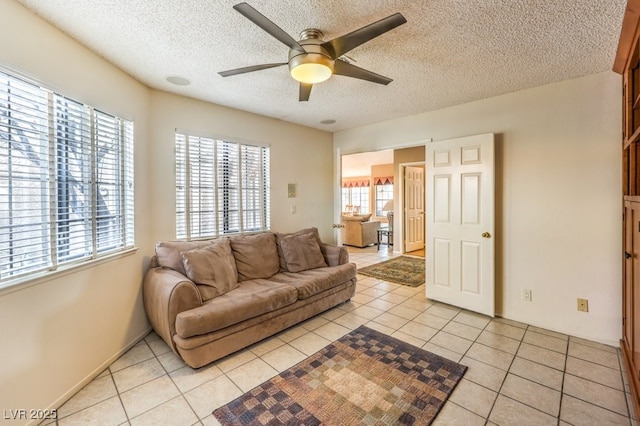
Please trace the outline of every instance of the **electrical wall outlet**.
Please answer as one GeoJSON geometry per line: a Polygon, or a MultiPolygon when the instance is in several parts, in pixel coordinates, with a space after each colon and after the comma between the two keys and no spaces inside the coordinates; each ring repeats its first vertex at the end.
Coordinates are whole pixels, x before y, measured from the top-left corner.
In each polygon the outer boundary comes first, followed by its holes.
{"type": "Polygon", "coordinates": [[[577,305],[578,311],[583,312],[587,312],[589,311],[588,306],[588,299],[584,299],[578,298],[577,301],[577,305]]]}
{"type": "Polygon", "coordinates": [[[523,289],[522,297],[524,301],[531,302],[532,300],[532,290],[530,289],[523,289]]]}

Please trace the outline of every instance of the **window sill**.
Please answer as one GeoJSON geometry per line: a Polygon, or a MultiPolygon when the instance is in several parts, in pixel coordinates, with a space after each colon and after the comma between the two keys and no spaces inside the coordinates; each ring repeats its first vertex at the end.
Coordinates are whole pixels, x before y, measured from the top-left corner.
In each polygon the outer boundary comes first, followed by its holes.
{"type": "Polygon", "coordinates": [[[135,254],[138,250],[138,247],[132,247],[132,248],[95,259],[92,259],[69,265],[66,265],[54,271],[46,271],[31,275],[0,283],[0,297],[35,286],[37,286],[58,278],[75,273],[82,270],[91,268],[101,264],[109,262],[135,254]]]}

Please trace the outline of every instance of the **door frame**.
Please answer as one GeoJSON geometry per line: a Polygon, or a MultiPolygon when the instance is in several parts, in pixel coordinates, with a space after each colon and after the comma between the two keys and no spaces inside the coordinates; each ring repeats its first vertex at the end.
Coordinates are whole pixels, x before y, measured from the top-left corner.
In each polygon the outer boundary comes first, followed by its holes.
{"type": "Polygon", "coordinates": [[[334,150],[334,220],[332,226],[334,233],[334,244],[342,246],[342,238],[340,228],[336,227],[339,224],[341,224],[342,210],[342,155],[340,147],[336,147],[334,150]]]}
{"type": "MultiPolygon", "coordinates": [[[[341,205],[342,201],[341,196],[342,168],[342,156],[387,150],[393,150],[409,148],[423,147],[426,155],[426,145],[434,140],[431,138],[426,138],[415,141],[394,143],[378,145],[367,148],[362,147],[351,149],[342,149],[338,147],[334,147],[333,151],[334,157],[334,198],[333,202],[334,206],[334,223],[340,223],[341,215],[341,205]]],[[[334,233],[336,244],[340,244],[340,234],[338,228],[338,234],[334,233]]],[[[396,230],[394,233],[394,248],[396,243],[395,239],[395,235],[399,235],[396,230]]],[[[394,188],[398,187],[394,182],[394,188]]],[[[411,165],[410,162],[405,164],[411,165]]],[[[404,196],[402,201],[404,202],[404,196]]]]}
{"type": "MultiPolygon", "coordinates": [[[[404,214],[405,204],[405,187],[404,183],[406,168],[408,166],[410,167],[423,166],[425,170],[425,178],[426,176],[426,142],[424,146],[425,150],[425,161],[400,163],[399,165],[398,192],[399,203],[401,206],[402,210],[400,214],[402,218],[399,222],[396,233],[395,231],[393,236],[398,235],[402,238],[399,240],[400,252],[402,254],[406,253],[405,246],[406,239],[405,232],[406,227],[404,214]]],[[[426,247],[426,222],[425,225],[425,235],[423,236],[425,241],[425,249],[426,247]]],[[[396,241],[394,241],[394,253],[396,250],[396,241]]],[[[394,220],[397,215],[394,210],[394,220]]],[[[426,177],[425,179],[425,192],[426,190],[426,177]]]]}
{"type": "MultiPolygon", "coordinates": [[[[347,150],[343,151],[339,147],[335,147],[333,151],[334,177],[333,185],[334,187],[333,208],[334,220],[332,225],[334,232],[334,244],[342,245],[342,236],[341,227],[337,226],[341,224],[342,214],[342,188],[343,157],[352,155],[370,153],[398,149],[398,147],[385,147],[387,146],[368,149],[347,150]]],[[[370,206],[372,203],[373,191],[374,191],[372,182],[370,188],[370,206]]],[[[371,212],[375,214],[375,210],[371,212]]]]}

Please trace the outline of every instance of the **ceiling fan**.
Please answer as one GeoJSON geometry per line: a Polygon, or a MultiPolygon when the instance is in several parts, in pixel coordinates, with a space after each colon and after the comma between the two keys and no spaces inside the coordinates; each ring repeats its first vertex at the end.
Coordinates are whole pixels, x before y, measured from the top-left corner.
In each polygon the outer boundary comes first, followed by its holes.
{"type": "Polygon", "coordinates": [[[347,52],[392,29],[407,22],[402,14],[396,13],[373,23],[329,41],[322,41],[323,34],[320,30],[312,28],[302,31],[298,42],[275,24],[247,3],[240,3],[232,7],[237,11],[282,43],[289,47],[289,53],[288,62],[263,64],[245,67],[219,72],[222,77],[226,77],[256,71],[287,65],[293,78],[300,82],[299,93],[299,101],[308,101],[313,85],[329,79],[333,74],[351,77],[386,85],[393,80],[383,76],[356,66],[341,58],[347,52]]]}

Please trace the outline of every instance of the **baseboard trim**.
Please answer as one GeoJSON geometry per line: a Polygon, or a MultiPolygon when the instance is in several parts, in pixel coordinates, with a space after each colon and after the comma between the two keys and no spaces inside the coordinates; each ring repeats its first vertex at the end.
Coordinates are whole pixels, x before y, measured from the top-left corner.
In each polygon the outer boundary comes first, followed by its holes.
{"type": "MultiPolygon", "coordinates": [[[[98,376],[116,360],[141,341],[153,330],[149,326],[145,331],[140,334],[120,350],[97,367],[83,379],[53,402],[47,408],[50,410],[58,409],[79,391],[83,388],[98,376]]],[[[28,422],[27,425],[39,425],[43,420],[34,420],[28,422]]]]}

